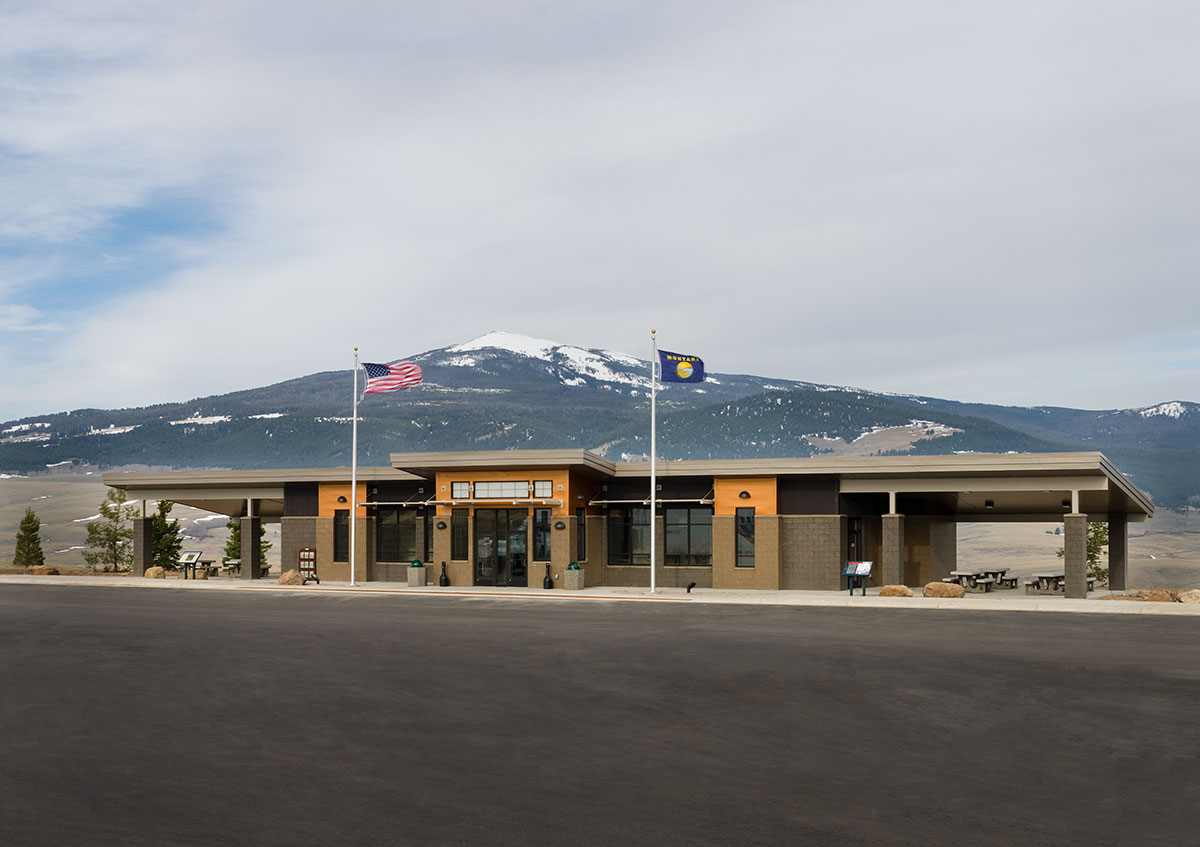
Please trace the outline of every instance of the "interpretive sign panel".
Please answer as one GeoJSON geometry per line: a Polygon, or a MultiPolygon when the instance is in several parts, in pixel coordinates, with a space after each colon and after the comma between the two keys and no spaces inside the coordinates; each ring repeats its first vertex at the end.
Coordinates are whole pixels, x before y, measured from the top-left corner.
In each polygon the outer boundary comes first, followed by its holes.
{"type": "Polygon", "coordinates": [[[182,565],[193,565],[198,563],[202,555],[202,551],[189,551],[181,553],[178,563],[182,565]]]}
{"type": "Polygon", "coordinates": [[[873,561],[848,561],[843,571],[843,576],[870,576],[873,566],[873,561]]]}

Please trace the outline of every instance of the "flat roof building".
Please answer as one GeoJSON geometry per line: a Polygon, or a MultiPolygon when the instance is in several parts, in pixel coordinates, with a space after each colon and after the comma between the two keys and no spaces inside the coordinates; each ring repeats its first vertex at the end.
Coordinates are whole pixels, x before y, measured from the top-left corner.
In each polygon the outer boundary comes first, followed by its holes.
{"type": "MultiPolygon", "coordinates": [[[[871,583],[919,585],[944,578],[957,568],[957,523],[981,521],[1063,522],[1067,596],[1086,596],[1086,525],[1090,520],[1109,523],[1111,587],[1125,588],[1128,524],[1153,516],[1153,502],[1100,453],[1077,453],[675,461],[658,462],[654,510],[658,586],[765,589],[839,589],[845,561],[876,561],[871,583]]],[[[243,519],[243,577],[259,576],[255,527],[261,522],[280,522],[282,568],[296,568],[301,551],[312,551],[320,579],[350,579],[350,520],[353,512],[357,579],[407,582],[407,567],[414,559],[444,570],[452,585],[538,585],[547,573],[555,582],[572,561],[582,566],[586,585],[650,586],[650,463],[613,462],[585,450],[393,453],[390,467],[359,468],[357,490],[351,493],[350,468],[104,474],[104,482],[136,500],[165,499],[243,519]]],[[[149,562],[149,518],[141,518],[135,528],[135,571],[142,572],[149,562]]]]}

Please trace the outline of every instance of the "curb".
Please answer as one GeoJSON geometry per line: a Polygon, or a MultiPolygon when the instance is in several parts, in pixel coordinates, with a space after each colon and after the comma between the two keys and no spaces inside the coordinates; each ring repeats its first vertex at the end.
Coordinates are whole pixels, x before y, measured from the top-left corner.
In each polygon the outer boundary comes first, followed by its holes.
{"type": "Polygon", "coordinates": [[[273,583],[248,584],[232,580],[151,580],[121,577],[0,575],[0,585],[51,585],[116,587],[134,589],[236,591],[365,596],[402,596],[440,598],[525,600],[696,603],[708,605],[741,605],[954,611],[965,612],[1037,612],[1091,614],[1200,616],[1200,604],[1158,603],[1135,601],[1054,598],[1036,599],[1012,598],[990,599],[857,596],[853,598],[834,592],[791,592],[785,591],[722,593],[703,588],[694,594],[682,594],[680,589],[666,589],[668,593],[651,595],[637,591],[619,592],[590,589],[578,592],[561,590],[500,590],[470,587],[444,588],[433,586],[409,588],[398,584],[281,586],[273,583]]]}

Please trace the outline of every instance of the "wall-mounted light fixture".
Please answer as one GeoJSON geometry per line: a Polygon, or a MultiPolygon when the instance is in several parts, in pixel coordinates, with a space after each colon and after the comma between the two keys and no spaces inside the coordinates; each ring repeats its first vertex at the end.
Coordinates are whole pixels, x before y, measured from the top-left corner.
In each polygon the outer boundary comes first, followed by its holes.
{"type": "Polygon", "coordinates": [[[751,495],[748,491],[742,491],[737,495],[741,499],[749,499],[751,495]]]}
{"type": "Polygon", "coordinates": [[[553,525],[556,530],[562,530],[566,528],[566,524],[560,520],[553,525]]]}
{"type": "Polygon", "coordinates": [[[995,504],[993,500],[989,499],[985,501],[984,507],[989,510],[994,509],[995,504]]]}
{"type": "Polygon", "coordinates": [[[1071,509],[1071,499],[1065,499],[1061,501],[1062,508],[1067,509],[1071,509]]]}
{"type": "Polygon", "coordinates": [[[445,521],[438,521],[436,524],[436,528],[439,530],[444,530],[448,527],[445,521]]]}
{"type": "Polygon", "coordinates": [[[336,499],[338,503],[346,503],[347,501],[346,497],[344,496],[340,496],[336,499]]]}

